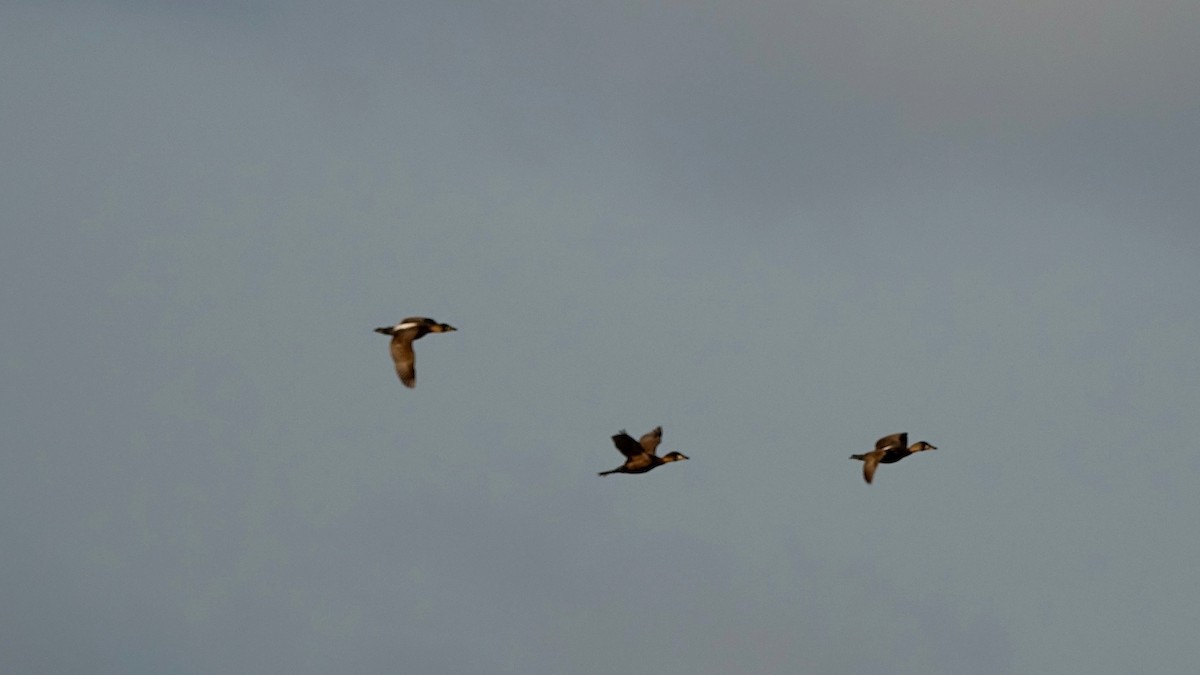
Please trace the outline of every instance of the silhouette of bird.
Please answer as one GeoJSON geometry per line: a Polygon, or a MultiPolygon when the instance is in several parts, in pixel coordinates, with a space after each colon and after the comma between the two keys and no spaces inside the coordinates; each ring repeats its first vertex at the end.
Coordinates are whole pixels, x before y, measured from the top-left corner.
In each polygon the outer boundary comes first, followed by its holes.
{"type": "Polygon", "coordinates": [[[617,435],[612,436],[612,440],[617,449],[627,458],[623,465],[612,470],[601,472],[597,475],[604,476],[614,473],[645,473],[663,464],[690,459],[686,455],[673,451],[662,457],[655,454],[662,438],[662,427],[660,425],[640,438],[637,442],[622,429],[617,435]]]}
{"type": "Polygon", "coordinates": [[[874,450],[868,453],[851,455],[851,459],[863,461],[863,475],[866,482],[871,485],[878,463],[895,463],[914,453],[929,450],[936,450],[936,447],[924,441],[920,441],[907,448],[907,433],[897,433],[880,438],[876,443],[874,450]]]}
{"type": "Polygon", "coordinates": [[[429,333],[451,332],[458,330],[452,326],[424,317],[408,317],[393,326],[374,328],[375,332],[391,336],[390,352],[398,376],[405,386],[412,388],[416,386],[415,357],[411,343],[429,333]]]}

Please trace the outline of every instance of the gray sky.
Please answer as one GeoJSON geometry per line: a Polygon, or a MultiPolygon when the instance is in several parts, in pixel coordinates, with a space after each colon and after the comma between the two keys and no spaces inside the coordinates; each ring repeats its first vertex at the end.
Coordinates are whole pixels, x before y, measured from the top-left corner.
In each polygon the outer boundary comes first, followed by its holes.
{"type": "Polygon", "coordinates": [[[1200,17],[1189,0],[602,2],[439,2],[8,2],[0,12],[0,171],[3,455],[0,459],[0,667],[19,673],[947,673],[1187,673],[1198,663],[1200,422],[1200,74],[1200,17]],[[657,425],[691,461],[642,476],[594,476],[622,462],[608,437],[624,427],[637,436],[657,425]],[[418,342],[418,389],[399,385],[376,327],[418,313],[461,329],[418,342]],[[941,448],[881,469],[870,487],[849,455],[898,430],[941,448]]]}

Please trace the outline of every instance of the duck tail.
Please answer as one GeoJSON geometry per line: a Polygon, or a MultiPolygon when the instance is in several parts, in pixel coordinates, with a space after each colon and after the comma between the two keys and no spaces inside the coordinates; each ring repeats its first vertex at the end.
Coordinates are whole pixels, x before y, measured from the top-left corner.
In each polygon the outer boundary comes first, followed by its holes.
{"type": "Polygon", "coordinates": [[[850,456],[850,459],[856,460],[865,461],[866,457],[864,454],[855,454],[850,456]]]}
{"type": "Polygon", "coordinates": [[[598,473],[598,476],[606,476],[617,472],[617,470],[613,469],[615,470],[603,471],[598,473]]]}

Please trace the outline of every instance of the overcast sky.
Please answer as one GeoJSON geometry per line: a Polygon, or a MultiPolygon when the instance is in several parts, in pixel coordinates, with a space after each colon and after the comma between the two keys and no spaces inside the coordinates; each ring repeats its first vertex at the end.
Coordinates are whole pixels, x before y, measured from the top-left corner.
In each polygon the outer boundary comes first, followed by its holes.
{"type": "Polygon", "coordinates": [[[425,674],[1194,673],[1200,620],[1200,452],[1200,17],[1192,0],[515,2],[17,2],[0,8],[0,314],[5,318],[0,353],[0,670],[16,673],[420,673],[425,674]],[[608,438],[623,428],[637,437],[655,426],[691,460],[638,476],[595,476],[623,461],[608,438]],[[418,388],[401,387],[375,327],[425,314],[460,329],[416,342],[418,388]],[[848,456],[899,430],[940,448],[880,468],[871,487],[848,456]]]}

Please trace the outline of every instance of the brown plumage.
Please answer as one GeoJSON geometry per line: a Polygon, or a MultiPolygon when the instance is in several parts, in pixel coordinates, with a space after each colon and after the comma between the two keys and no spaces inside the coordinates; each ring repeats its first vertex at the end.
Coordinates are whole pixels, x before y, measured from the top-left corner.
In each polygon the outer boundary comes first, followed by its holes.
{"type": "Polygon", "coordinates": [[[849,458],[863,461],[863,475],[866,482],[871,485],[878,463],[894,463],[914,453],[929,450],[936,450],[936,447],[924,441],[919,441],[908,448],[907,443],[907,433],[898,433],[881,438],[876,442],[875,449],[869,453],[853,455],[849,458]]]}
{"type": "Polygon", "coordinates": [[[373,330],[379,333],[392,336],[390,347],[391,356],[398,376],[405,386],[413,389],[416,383],[415,366],[415,357],[411,342],[429,333],[439,333],[457,331],[455,327],[424,317],[407,317],[391,327],[380,327],[373,330]]]}
{"type": "Polygon", "coordinates": [[[612,436],[612,440],[617,449],[627,458],[625,464],[610,471],[601,472],[597,475],[604,476],[614,473],[645,473],[662,464],[690,459],[680,452],[671,452],[661,458],[655,454],[662,438],[662,427],[659,426],[641,437],[637,442],[622,429],[619,434],[612,436]]]}

